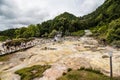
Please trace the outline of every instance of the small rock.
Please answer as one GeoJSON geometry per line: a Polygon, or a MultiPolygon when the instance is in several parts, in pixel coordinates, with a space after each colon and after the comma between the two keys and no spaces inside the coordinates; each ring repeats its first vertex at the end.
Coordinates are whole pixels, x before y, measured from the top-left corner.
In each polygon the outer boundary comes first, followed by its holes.
{"type": "Polygon", "coordinates": [[[102,58],[109,58],[109,56],[107,55],[103,55],[102,58]]]}

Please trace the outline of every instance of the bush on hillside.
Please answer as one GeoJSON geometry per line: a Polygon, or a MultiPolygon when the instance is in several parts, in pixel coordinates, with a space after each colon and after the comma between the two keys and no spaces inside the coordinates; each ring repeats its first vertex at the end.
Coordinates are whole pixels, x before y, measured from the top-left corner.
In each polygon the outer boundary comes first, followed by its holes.
{"type": "Polygon", "coordinates": [[[57,34],[57,31],[56,30],[52,30],[52,31],[49,35],[49,36],[47,37],[52,38],[57,34]]]}
{"type": "Polygon", "coordinates": [[[83,36],[85,34],[84,30],[82,30],[75,32],[71,33],[72,36],[83,36]]]}
{"type": "Polygon", "coordinates": [[[120,40],[116,41],[113,41],[111,45],[116,47],[119,48],[120,48],[120,40]]]}
{"type": "Polygon", "coordinates": [[[0,36],[0,41],[4,41],[10,38],[7,38],[9,37],[4,36],[0,36]]]}

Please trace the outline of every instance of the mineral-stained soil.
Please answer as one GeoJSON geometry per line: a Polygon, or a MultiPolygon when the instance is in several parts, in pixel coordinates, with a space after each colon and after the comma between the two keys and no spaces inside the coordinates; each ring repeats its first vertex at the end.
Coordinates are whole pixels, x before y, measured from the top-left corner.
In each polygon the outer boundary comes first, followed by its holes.
{"type": "Polygon", "coordinates": [[[109,57],[108,53],[111,49],[113,53],[113,75],[116,76],[120,76],[120,51],[116,49],[109,47],[110,49],[109,51],[108,46],[103,46],[99,44],[98,43],[94,38],[83,36],[85,37],[78,38],[74,38],[70,37],[70,39],[65,40],[61,42],[54,42],[42,44],[36,46],[32,48],[25,51],[14,53],[14,56],[13,53],[9,60],[3,61],[0,62],[0,76],[1,80],[20,80],[20,76],[14,73],[14,72],[23,68],[28,67],[35,65],[52,65],[52,67],[48,69],[43,73],[43,77],[39,78],[35,78],[34,80],[55,80],[59,77],[62,76],[63,72],[66,72],[68,68],[77,69],[78,69],[81,67],[91,68],[99,70],[106,75],[109,75],[110,70],[109,61],[109,57]]]}

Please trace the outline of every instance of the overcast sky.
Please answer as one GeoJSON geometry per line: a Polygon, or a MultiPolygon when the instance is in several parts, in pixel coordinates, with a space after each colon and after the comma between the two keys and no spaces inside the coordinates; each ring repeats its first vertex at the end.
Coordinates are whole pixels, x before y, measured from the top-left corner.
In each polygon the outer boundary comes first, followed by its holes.
{"type": "Polygon", "coordinates": [[[35,24],[40,23],[44,21],[49,19],[53,19],[53,18],[61,13],[66,12],[72,13],[73,14],[77,16],[82,16],[87,14],[93,11],[99,6],[102,4],[103,4],[104,0],[0,0],[0,30],[4,30],[9,28],[13,28],[26,26],[30,24],[35,24]]]}

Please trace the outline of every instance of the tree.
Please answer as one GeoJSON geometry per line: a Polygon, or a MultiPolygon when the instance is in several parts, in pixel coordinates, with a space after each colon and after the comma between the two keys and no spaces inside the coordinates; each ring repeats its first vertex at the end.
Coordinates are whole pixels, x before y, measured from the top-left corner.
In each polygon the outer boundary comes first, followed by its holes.
{"type": "Polygon", "coordinates": [[[24,27],[21,28],[16,30],[15,31],[16,38],[23,38],[23,33],[28,29],[24,27]]]}
{"type": "Polygon", "coordinates": [[[52,38],[57,34],[57,30],[54,29],[49,35],[48,37],[52,38]]]}

